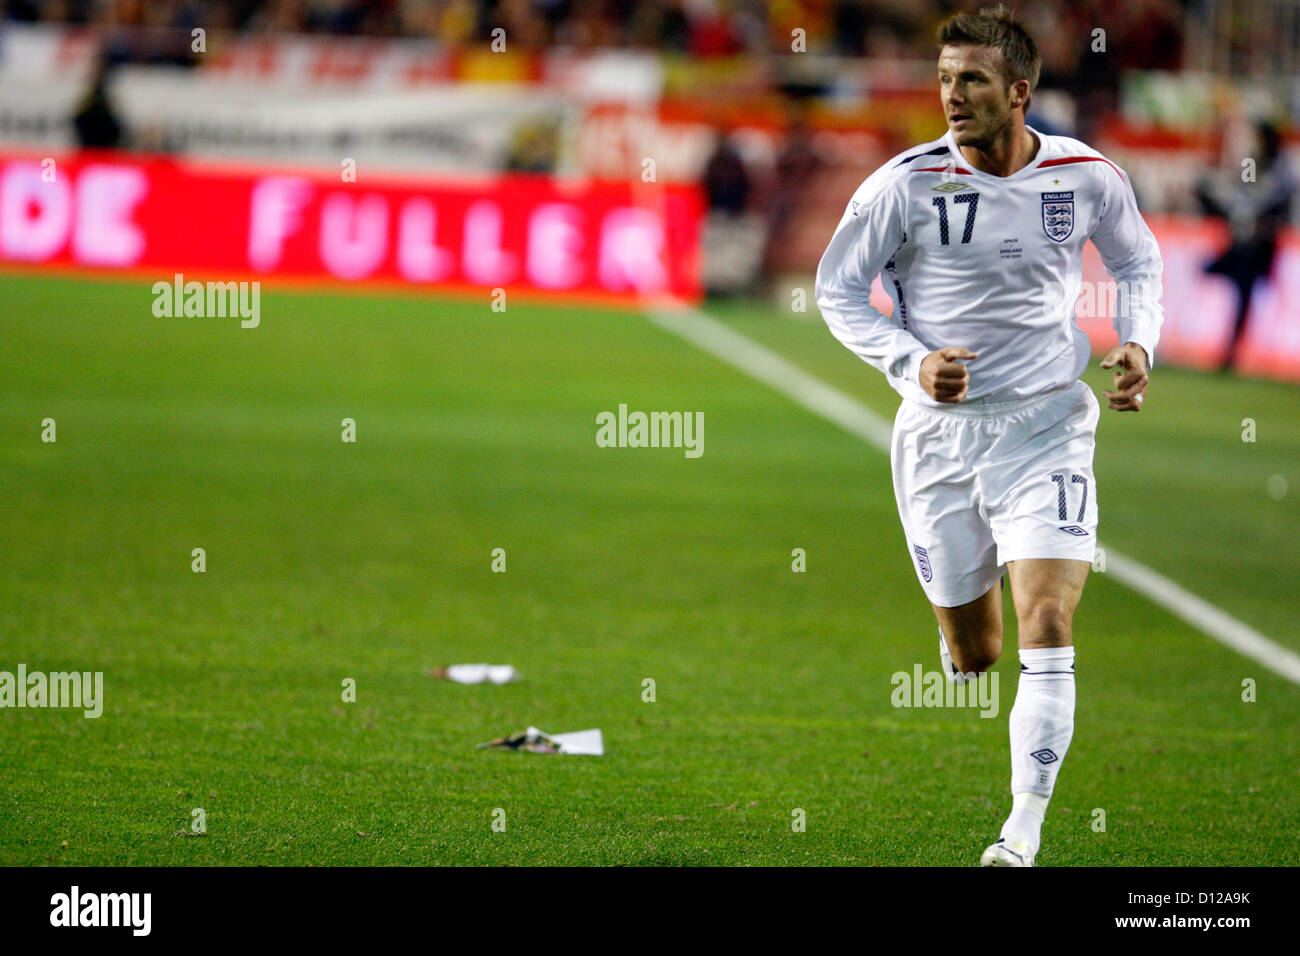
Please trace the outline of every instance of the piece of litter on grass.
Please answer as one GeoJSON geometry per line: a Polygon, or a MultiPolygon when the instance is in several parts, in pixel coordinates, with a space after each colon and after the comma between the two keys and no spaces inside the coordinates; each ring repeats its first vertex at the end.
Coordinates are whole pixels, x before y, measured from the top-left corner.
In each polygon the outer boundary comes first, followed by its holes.
{"type": "Polygon", "coordinates": [[[461,684],[474,684],[489,683],[498,685],[520,680],[520,673],[511,665],[491,665],[483,663],[458,664],[440,668],[433,668],[428,672],[433,676],[461,684]]]}
{"type": "Polygon", "coordinates": [[[527,730],[478,745],[478,749],[508,749],[532,753],[578,755],[604,755],[603,736],[599,728],[561,734],[548,734],[531,725],[527,730]]]}
{"type": "Polygon", "coordinates": [[[602,733],[600,729],[589,729],[581,731],[550,735],[550,739],[557,743],[560,747],[560,753],[575,755],[603,755],[604,751],[602,733]]]}
{"type": "Polygon", "coordinates": [[[544,753],[548,754],[559,753],[559,746],[535,728],[529,728],[529,730],[513,734],[477,745],[477,749],[507,749],[535,753],[544,753]]]}

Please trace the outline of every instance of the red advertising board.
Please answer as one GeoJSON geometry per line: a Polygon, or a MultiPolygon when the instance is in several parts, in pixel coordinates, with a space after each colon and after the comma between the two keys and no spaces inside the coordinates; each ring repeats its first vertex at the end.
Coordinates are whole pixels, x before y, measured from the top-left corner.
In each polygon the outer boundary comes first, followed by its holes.
{"type": "Polygon", "coordinates": [[[355,183],[317,172],[258,170],[122,154],[81,154],[50,157],[0,153],[0,263],[128,272],[161,280],[183,272],[196,278],[257,279],[417,287],[465,292],[491,290],[636,303],[665,298],[697,300],[701,201],[694,187],[631,183],[567,182],[543,176],[504,176],[462,181],[357,175],[355,183]]]}

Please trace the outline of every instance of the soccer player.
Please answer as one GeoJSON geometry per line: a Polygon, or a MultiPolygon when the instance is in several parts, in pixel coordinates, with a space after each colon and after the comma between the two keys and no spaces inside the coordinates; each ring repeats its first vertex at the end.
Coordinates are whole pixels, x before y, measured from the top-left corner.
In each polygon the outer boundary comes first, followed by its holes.
{"type": "Polygon", "coordinates": [[[1033,866],[1047,805],[1072,738],[1075,695],[1072,621],[1095,551],[1099,496],[1093,472],[1094,434],[1101,410],[1092,390],[1079,380],[1090,357],[1089,341],[1073,321],[1084,243],[1091,239],[1117,286],[1116,346],[1100,364],[1114,371],[1114,391],[1104,391],[1111,410],[1140,411],[1162,319],[1160,250],[1139,212],[1129,180],[1118,167],[1077,139],[1042,134],[1025,124],[1041,61],[1033,39],[1008,10],[1000,6],[949,18],[939,27],[938,83],[948,131],[943,138],[900,153],[867,179],[854,195],[818,267],[816,299],[824,318],[841,343],[883,373],[903,398],[893,428],[891,459],[895,495],[910,557],[939,625],[941,663],[949,680],[969,681],[995,664],[1002,649],[1002,576],[1008,574],[1018,623],[1020,676],[1010,722],[1012,808],[999,837],[980,858],[985,866],[1033,866]],[[871,307],[869,286],[878,273],[895,306],[890,317],[871,307]]]}

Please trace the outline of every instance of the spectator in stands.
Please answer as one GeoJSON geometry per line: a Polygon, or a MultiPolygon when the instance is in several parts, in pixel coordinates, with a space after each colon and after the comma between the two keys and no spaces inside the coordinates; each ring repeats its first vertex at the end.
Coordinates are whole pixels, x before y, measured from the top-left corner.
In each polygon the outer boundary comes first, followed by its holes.
{"type": "Polygon", "coordinates": [[[718,130],[712,152],[703,170],[702,183],[707,199],[709,210],[704,229],[703,282],[709,294],[728,294],[752,290],[760,264],[765,232],[763,217],[750,209],[752,180],[740,153],[726,132],[718,130]]]}
{"type": "Polygon", "coordinates": [[[766,250],[764,256],[765,271],[770,275],[776,271],[781,253],[791,246],[790,227],[797,218],[798,210],[805,207],[808,194],[824,164],[813,143],[811,132],[802,108],[791,103],[784,139],[775,163],[770,201],[768,207],[769,218],[766,250]]]}
{"type": "Polygon", "coordinates": [[[99,62],[95,72],[91,87],[73,117],[77,140],[81,148],[104,149],[118,148],[123,145],[124,133],[108,94],[107,83],[111,68],[109,58],[103,57],[99,62]]]}
{"type": "Polygon", "coordinates": [[[743,213],[747,206],[751,188],[750,179],[740,154],[725,131],[717,131],[714,149],[705,166],[703,180],[710,210],[723,212],[734,216],[743,213]]]}
{"type": "Polygon", "coordinates": [[[505,171],[542,174],[553,174],[557,166],[560,148],[561,124],[557,119],[546,118],[522,122],[515,129],[508,147],[504,166],[505,171]]]}

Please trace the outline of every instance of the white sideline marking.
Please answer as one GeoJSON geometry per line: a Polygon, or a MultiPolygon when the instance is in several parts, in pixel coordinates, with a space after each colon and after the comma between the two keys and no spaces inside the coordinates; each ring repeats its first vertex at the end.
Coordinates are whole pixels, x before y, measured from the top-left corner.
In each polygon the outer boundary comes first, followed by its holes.
{"type": "MultiPolygon", "coordinates": [[[[656,325],[683,338],[708,353],[778,391],[802,407],[826,419],[888,454],[892,429],[890,423],[853,398],[791,364],[783,357],[700,311],[689,307],[675,310],[655,309],[646,315],[656,325]]],[[[1294,683],[1300,684],[1300,656],[1139,562],[1097,542],[1106,551],[1107,573],[1201,632],[1261,664],[1294,683]]]]}

